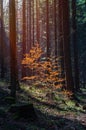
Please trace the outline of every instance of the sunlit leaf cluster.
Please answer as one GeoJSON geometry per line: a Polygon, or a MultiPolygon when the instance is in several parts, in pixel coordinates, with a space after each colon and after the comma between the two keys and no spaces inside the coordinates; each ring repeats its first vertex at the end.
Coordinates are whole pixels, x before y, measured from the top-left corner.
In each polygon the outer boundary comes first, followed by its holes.
{"type": "Polygon", "coordinates": [[[27,74],[31,76],[29,76],[22,78],[25,80],[31,80],[31,81],[33,85],[38,82],[39,82],[45,85],[46,87],[55,88],[55,89],[60,87],[62,86],[62,82],[65,80],[62,78],[61,77],[61,72],[60,68],[58,64],[58,58],[54,57],[52,57],[46,58],[42,56],[43,54],[43,52],[40,46],[38,45],[40,44],[37,44],[33,47],[32,47],[29,53],[30,54],[25,54],[25,56],[23,60],[22,59],[22,64],[30,70],[31,74],[27,74]]]}

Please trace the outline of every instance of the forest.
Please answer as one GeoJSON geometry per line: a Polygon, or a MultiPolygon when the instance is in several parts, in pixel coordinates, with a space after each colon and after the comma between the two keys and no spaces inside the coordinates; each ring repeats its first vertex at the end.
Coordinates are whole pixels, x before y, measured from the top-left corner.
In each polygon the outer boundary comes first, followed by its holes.
{"type": "Polygon", "coordinates": [[[86,130],[86,0],[0,0],[0,130],[86,130]]]}

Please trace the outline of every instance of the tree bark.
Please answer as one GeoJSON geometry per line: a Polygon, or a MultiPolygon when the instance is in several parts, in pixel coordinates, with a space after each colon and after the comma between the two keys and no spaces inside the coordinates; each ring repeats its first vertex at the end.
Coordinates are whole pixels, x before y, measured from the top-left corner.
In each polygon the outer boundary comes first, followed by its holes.
{"type": "Polygon", "coordinates": [[[72,0],[72,31],[73,29],[72,37],[72,41],[74,53],[74,74],[75,72],[74,77],[75,90],[78,90],[79,88],[79,72],[78,59],[78,53],[77,40],[77,31],[76,18],[76,0],[72,0]]]}
{"type": "MultiPolygon", "coordinates": [[[[23,7],[22,11],[23,17],[22,15],[23,21],[23,28],[22,26],[23,30],[23,36],[22,39],[23,37],[22,41],[23,39],[22,46],[22,58],[23,60],[25,53],[26,55],[26,0],[23,0],[23,7]]],[[[26,75],[26,70],[23,64],[22,67],[22,77],[25,77],[26,75]]]]}
{"type": "Polygon", "coordinates": [[[63,8],[62,9],[63,13],[62,11],[63,15],[63,22],[62,20],[63,24],[63,43],[64,57],[64,65],[65,69],[66,81],[66,89],[72,92],[74,91],[74,87],[72,73],[71,59],[70,48],[70,31],[69,16],[69,0],[64,1],[62,2],[62,6],[63,8]]]}
{"type": "Polygon", "coordinates": [[[4,38],[3,40],[4,36],[4,32],[3,29],[4,31],[3,18],[3,0],[1,0],[0,3],[1,12],[0,19],[0,25],[1,27],[0,32],[1,30],[0,35],[0,42],[1,46],[0,51],[1,55],[0,53],[1,66],[1,77],[0,75],[1,79],[4,79],[5,75],[5,73],[4,68],[5,70],[4,65],[4,59],[5,61],[4,56],[4,38]]]}
{"type": "Polygon", "coordinates": [[[16,46],[16,21],[15,6],[15,0],[10,0],[9,3],[9,12],[10,26],[10,54],[11,58],[10,62],[11,68],[11,73],[10,71],[11,75],[11,96],[15,98],[16,98],[16,88],[19,86],[18,77],[17,63],[16,52],[17,51],[16,46]]]}
{"type": "Polygon", "coordinates": [[[49,0],[46,0],[46,34],[47,46],[47,57],[50,57],[50,48],[49,35],[49,0]]]}

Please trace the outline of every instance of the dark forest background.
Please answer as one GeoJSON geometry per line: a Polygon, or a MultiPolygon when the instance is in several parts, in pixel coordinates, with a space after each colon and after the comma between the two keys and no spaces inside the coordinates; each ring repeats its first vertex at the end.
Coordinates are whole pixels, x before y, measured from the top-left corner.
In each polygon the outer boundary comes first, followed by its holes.
{"type": "MultiPolygon", "coordinates": [[[[59,105],[64,104],[64,105],[60,107],[66,108],[68,112],[70,112],[69,107],[74,113],[74,108],[70,108],[74,106],[77,112],[79,108],[82,112],[85,112],[86,108],[85,95],[86,97],[86,0],[0,0],[0,90],[1,101],[4,103],[7,100],[6,108],[4,108],[8,110],[7,104],[11,104],[15,104],[15,107],[11,107],[12,111],[16,110],[16,103],[18,103],[18,100],[22,100],[19,102],[28,102],[29,97],[32,105],[31,107],[27,105],[27,109],[32,108],[29,110],[33,111],[33,105],[34,105],[33,101],[39,102],[39,96],[41,100],[41,103],[43,99],[52,106],[53,103],[58,102],[58,104],[54,104],[54,108],[59,105]],[[6,90],[6,94],[4,96],[3,91],[6,90]],[[23,97],[18,93],[23,93],[24,97],[23,97]],[[82,104],[80,100],[84,100],[82,104]],[[2,101],[2,96],[4,100],[2,101]],[[66,103],[69,102],[69,104],[66,103]]],[[[26,111],[26,103],[25,106],[20,105],[20,108],[17,108],[18,112],[22,113],[26,111]],[[21,112],[22,108],[24,110],[21,112]]],[[[3,106],[1,102],[1,111],[3,106]]],[[[35,113],[34,111],[34,117],[31,115],[34,119],[35,113]]],[[[56,127],[55,130],[59,130],[56,127]]],[[[22,116],[24,117],[25,113],[22,116]]]]}

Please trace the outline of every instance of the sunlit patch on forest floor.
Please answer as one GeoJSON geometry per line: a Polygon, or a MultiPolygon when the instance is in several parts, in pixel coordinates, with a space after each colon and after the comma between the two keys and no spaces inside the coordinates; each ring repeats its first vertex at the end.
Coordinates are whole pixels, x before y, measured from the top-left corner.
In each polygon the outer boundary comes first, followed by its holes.
{"type": "Polygon", "coordinates": [[[26,120],[22,118],[16,119],[16,115],[17,117],[18,115],[8,112],[9,108],[13,105],[16,105],[11,103],[12,99],[11,99],[9,94],[10,90],[8,88],[9,85],[2,82],[0,82],[0,130],[85,130],[86,128],[86,104],[85,99],[86,89],[82,89],[82,93],[77,93],[77,98],[79,99],[78,101],[67,99],[69,98],[65,95],[64,95],[59,91],[51,91],[51,89],[43,87],[32,86],[24,85],[26,84],[21,84],[21,88],[18,92],[17,90],[17,97],[16,104],[20,104],[24,103],[25,104],[29,103],[33,103],[35,109],[36,115],[37,113],[38,120],[33,122],[29,122],[26,120]]]}

